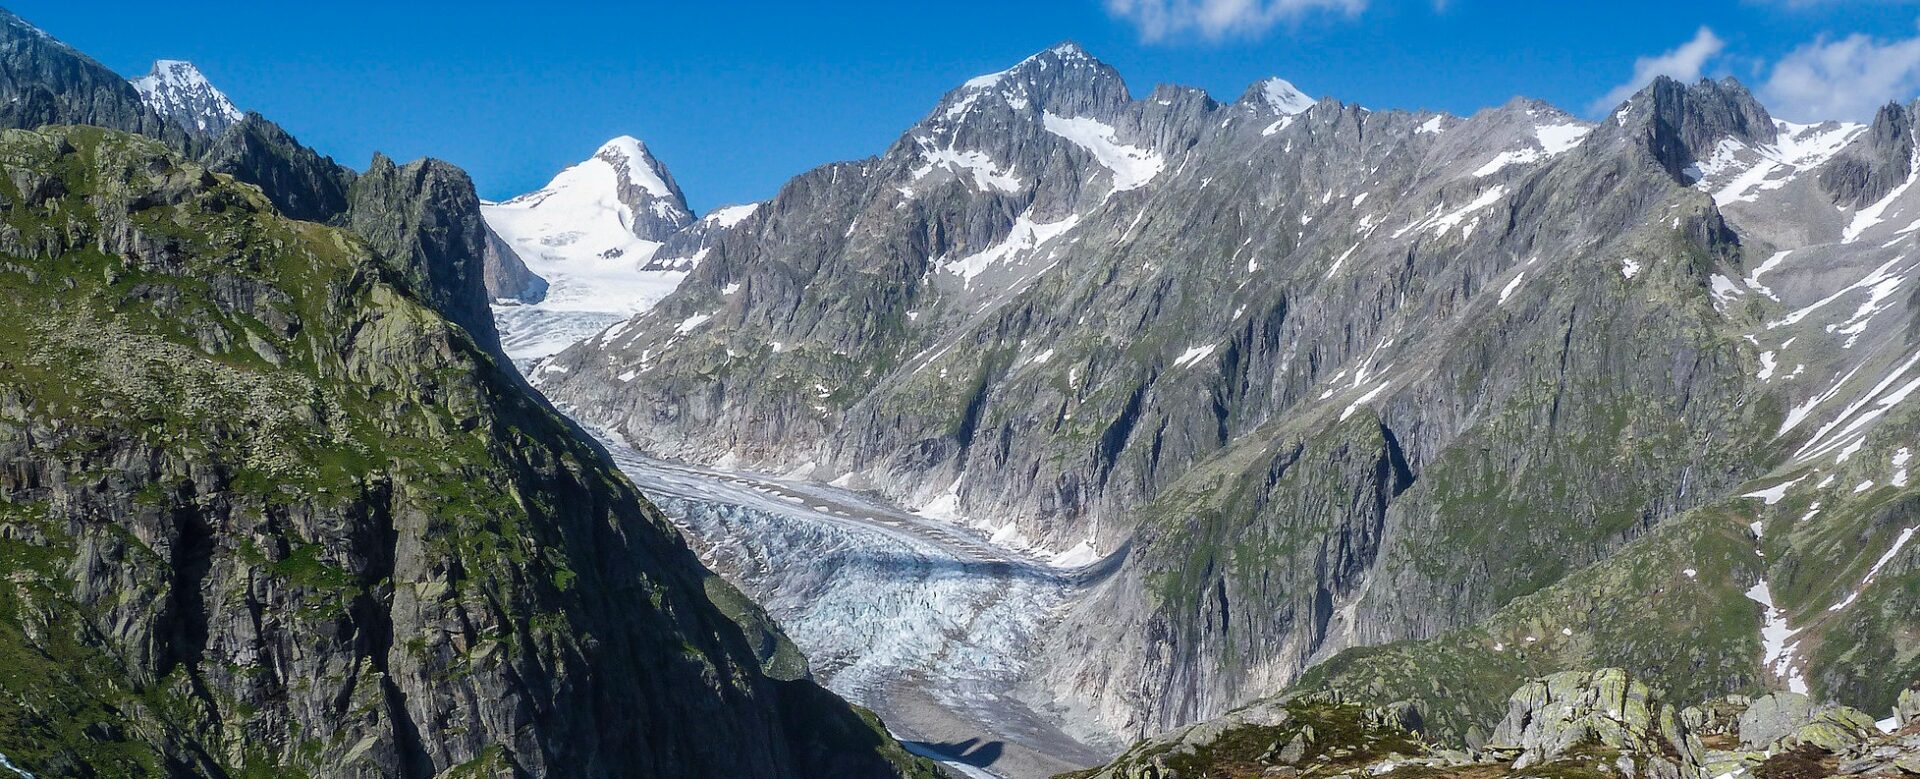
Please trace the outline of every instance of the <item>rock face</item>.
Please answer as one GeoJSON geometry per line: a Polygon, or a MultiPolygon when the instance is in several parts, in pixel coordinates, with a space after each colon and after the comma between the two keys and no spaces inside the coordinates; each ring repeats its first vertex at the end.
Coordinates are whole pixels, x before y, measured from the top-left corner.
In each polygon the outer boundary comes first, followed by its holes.
{"type": "Polygon", "coordinates": [[[475,341],[491,353],[499,351],[499,339],[487,301],[486,275],[493,236],[480,216],[480,204],[471,181],[463,170],[438,160],[426,159],[400,166],[377,154],[368,170],[353,181],[345,226],[365,239],[374,250],[396,261],[410,288],[421,292],[427,303],[473,335],[475,341]]]}
{"type": "Polygon", "coordinates": [[[1821,174],[1820,183],[1838,204],[1864,208],[1882,199],[1891,191],[1908,180],[1916,154],[1911,113],[1898,104],[1889,104],[1878,111],[1863,143],[1851,152],[1838,158],[1821,174]]]}
{"type": "MultiPolygon", "coordinates": [[[[409,291],[418,287],[350,233],[275,215],[271,201],[148,140],[100,128],[0,132],[7,229],[0,236],[0,272],[9,291],[0,308],[0,557],[9,573],[0,593],[0,740],[11,763],[41,775],[580,776],[790,777],[931,775],[870,720],[804,679],[804,667],[754,650],[781,645],[718,587],[669,526],[583,437],[484,354],[471,331],[452,324],[409,291]],[[754,625],[754,644],[723,608],[754,625]]],[[[383,168],[356,198],[431,196],[441,171],[383,168]]]]}
{"type": "Polygon", "coordinates": [[[217,88],[190,61],[160,60],[155,62],[149,74],[132,81],[145,103],[163,118],[173,121],[192,134],[205,138],[218,137],[228,127],[240,121],[243,115],[226,95],[217,88]]]}
{"type": "Polygon", "coordinates": [[[488,296],[495,301],[537,302],[545,297],[549,286],[547,281],[530,270],[511,247],[492,230],[488,227],[485,246],[483,276],[488,296]]]}
{"type": "Polygon", "coordinates": [[[295,219],[326,223],[339,220],[348,210],[348,192],[356,174],[299,143],[282,128],[259,115],[250,113],[228,128],[213,142],[202,158],[210,169],[260,187],[280,213],[295,219]]]}

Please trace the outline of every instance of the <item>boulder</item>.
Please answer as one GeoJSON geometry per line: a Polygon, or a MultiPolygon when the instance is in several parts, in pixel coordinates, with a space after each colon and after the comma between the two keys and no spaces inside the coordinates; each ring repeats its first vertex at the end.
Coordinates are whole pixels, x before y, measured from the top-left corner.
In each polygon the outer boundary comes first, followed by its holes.
{"type": "Polygon", "coordinates": [[[1487,743],[1487,754],[1501,758],[1512,757],[1515,770],[1546,763],[1575,753],[1579,748],[1598,745],[1634,758],[1620,765],[1635,767],[1639,776],[1679,776],[1683,767],[1699,766],[1703,749],[1673,706],[1662,701],[1660,694],[1616,667],[1592,672],[1563,672],[1527,683],[1510,696],[1508,713],[1487,743]]]}

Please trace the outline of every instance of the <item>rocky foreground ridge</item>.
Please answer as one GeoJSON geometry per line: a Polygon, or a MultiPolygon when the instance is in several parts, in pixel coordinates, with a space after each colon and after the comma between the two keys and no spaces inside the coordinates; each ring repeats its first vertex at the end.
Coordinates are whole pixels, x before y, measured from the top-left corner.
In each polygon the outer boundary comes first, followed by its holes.
{"type": "Polygon", "coordinates": [[[1420,712],[1409,703],[1367,708],[1332,692],[1294,695],[1241,708],[1226,716],[1141,742],[1105,767],[1062,775],[1056,779],[1236,779],[1243,777],[1412,777],[1582,779],[1645,777],[1649,779],[1812,779],[1843,776],[1900,777],[1920,775],[1920,689],[1905,690],[1890,717],[1880,721],[1848,706],[1815,704],[1799,693],[1773,693],[1758,699],[1735,695],[1681,708],[1619,668],[1591,672],[1570,671],[1527,682],[1509,696],[1506,713],[1486,742],[1450,750],[1426,739],[1420,712]]]}
{"type": "Polygon", "coordinates": [[[924,777],[938,775],[931,763],[907,755],[875,718],[816,686],[791,644],[752,602],[700,565],[679,536],[584,434],[532,392],[499,356],[483,290],[487,232],[467,175],[446,163],[376,161],[363,175],[319,156],[255,113],[208,137],[155,112],[132,85],[14,16],[0,12],[0,124],[33,129],[0,129],[0,441],[0,769],[46,776],[382,776],[924,777]]]}

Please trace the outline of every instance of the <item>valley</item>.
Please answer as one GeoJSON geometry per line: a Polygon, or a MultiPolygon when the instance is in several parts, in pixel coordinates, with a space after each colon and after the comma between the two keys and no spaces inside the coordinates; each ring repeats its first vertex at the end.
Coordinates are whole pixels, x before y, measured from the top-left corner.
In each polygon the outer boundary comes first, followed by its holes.
{"type": "Polygon", "coordinates": [[[664,462],[641,455],[604,435],[600,438],[619,466],[693,542],[707,565],[726,575],[768,609],[811,659],[815,674],[832,690],[879,713],[906,745],[978,776],[1035,779],[1104,762],[1112,753],[1081,743],[1060,730],[1054,713],[1036,710],[1023,692],[1041,633],[1058,628],[1062,610],[1118,564],[1117,558],[1079,568],[1060,568],[980,538],[973,531],[888,505],[879,498],[805,480],[664,462]]]}
{"type": "MultiPolygon", "coordinates": [[[[149,777],[741,779],[1435,779],[1734,779],[1920,773],[1920,492],[1910,468],[1920,429],[1920,78],[1826,112],[1765,82],[1656,62],[1584,110],[1528,97],[1383,101],[1344,72],[1259,60],[1335,92],[1312,93],[1268,71],[1233,73],[1235,92],[1133,82],[1073,39],[985,61],[970,37],[880,134],[816,157],[800,137],[683,155],[718,136],[792,118],[756,108],[790,95],[660,105],[621,94],[626,113],[559,97],[592,73],[567,66],[484,100],[547,99],[551,133],[462,167],[438,158],[339,163],[244,103],[281,106],[229,61],[163,59],[138,37],[139,70],[118,72],[12,13],[0,10],[0,569],[0,775],[149,777]],[[482,196],[475,179],[510,168],[512,190],[482,196]],[[694,204],[654,147],[683,160],[694,204]],[[745,194],[715,181],[778,174],[745,194]]],[[[704,49],[649,85],[678,90],[686,73],[738,81],[704,49]]],[[[451,122],[380,148],[463,150],[451,122]]],[[[1702,26],[1693,45],[1711,59],[1726,44],[1702,26]]]]}

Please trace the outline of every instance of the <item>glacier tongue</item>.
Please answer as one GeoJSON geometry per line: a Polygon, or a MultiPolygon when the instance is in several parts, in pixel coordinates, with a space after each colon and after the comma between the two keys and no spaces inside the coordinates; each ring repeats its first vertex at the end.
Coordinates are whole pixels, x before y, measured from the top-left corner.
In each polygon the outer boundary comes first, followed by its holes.
{"type": "Polygon", "coordinates": [[[1038,637],[1101,568],[1061,569],[995,545],[960,528],[882,504],[867,496],[817,483],[665,463],[645,458],[619,442],[602,438],[622,470],[679,525],[706,562],[764,605],[809,657],[817,676],[835,692],[878,711],[897,735],[918,751],[949,762],[969,774],[1009,777],[1044,776],[1102,762],[1109,755],[1065,735],[1052,718],[1027,706],[1017,694],[1038,637]]]}

